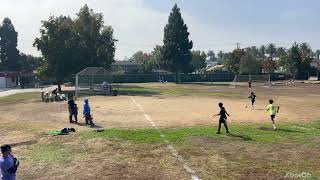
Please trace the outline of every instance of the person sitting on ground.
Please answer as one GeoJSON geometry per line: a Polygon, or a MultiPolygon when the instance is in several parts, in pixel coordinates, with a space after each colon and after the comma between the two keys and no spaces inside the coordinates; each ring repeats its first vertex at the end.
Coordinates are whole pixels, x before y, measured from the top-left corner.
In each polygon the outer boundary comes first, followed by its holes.
{"type": "Polygon", "coordinates": [[[52,92],[52,94],[57,94],[58,92],[58,88],[55,88],[52,92]]]}
{"type": "Polygon", "coordinates": [[[11,146],[7,144],[1,146],[2,157],[0,157],[0,162],[1,174],[2,180],[14,180],[16,179],[16,175],[17,169],[19,165],[19,161],[11,154],[11,146]]]}
{"type": "Polygon", "coordinates": [[[68,101],[69,118],[69,122],[72,123],[77,123],[77,119],[78,109],[77,105],[74,101],[74,99],[72,95],[71,95],[68,101]],[[76,121],[73,121],[72,116],[74,116],[75,120],[76,121]]]}
{"type": "Polygon", "coordinates": [[[94,124],[92,120],[93,119],[91,115],[91,110],[89,105],[89,101],[88,99],[84,99],[83,114],[83,115],[85,119],[86,124],[91,126],[95,125],[94,124]]]}

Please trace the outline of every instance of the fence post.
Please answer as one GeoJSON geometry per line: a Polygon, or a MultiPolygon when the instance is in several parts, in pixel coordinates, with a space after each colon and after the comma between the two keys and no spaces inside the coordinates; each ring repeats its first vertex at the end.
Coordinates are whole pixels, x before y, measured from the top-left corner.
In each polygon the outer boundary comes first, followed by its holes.
{"type": "Polygon", "coordinates": [[[75,89],[75,96],[77,99],[78,95],[78,73],[76,76],[75,89]]]}

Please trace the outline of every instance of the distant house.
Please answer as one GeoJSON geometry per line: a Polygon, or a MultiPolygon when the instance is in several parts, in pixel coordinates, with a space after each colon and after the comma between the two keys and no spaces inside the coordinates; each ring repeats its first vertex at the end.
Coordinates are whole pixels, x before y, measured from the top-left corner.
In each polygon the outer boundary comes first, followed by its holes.
{"type": "Polygon", "coordinates": [[[314,67],[318,69],[319,71],[320,69],[320,59],[316,59],[312,60],[311,64],[310,62],[311,67],[314,67]]]}
{"type": "Polygon", "coordinates": [[[130,73],[134,73],[138,72],[139,69],[141,64],[139,63],[134,62],[130,61],[115,61],[115,62],[111,64],[112,73],[113,72],[118,73],[122,73],[126,74],[130,73]]]}
{"type": "Polygon", "coordinates": [[[206,68],[210,68],[215,66],[219,63],[216,61],[211,61],[207,60],[206,63],[206,68]]]}
{"type": "Polygon", "coordinates": [[[208,72],[215,71],[219,69],[225,71],[226,71],[226,67],[225,69],[224,65],[214,65],[216,66],[211,66],[206,68],[207,73],[208,72]]]}
{"type": "Polygon", "coordinates": [[[31,87],[35,87],[35,83],[36,73],[35,71],[0,71],[0,89],[13,88],[20,86],[22,88],[31,87]]]}
{"type": "Polygon", "coordinates": [[[19,79],[20,73],[21,72],[9,71],[0,71],[0,89],[3,88],[1,89],[8,88],[13,88],[18,86],[19,79]]]}

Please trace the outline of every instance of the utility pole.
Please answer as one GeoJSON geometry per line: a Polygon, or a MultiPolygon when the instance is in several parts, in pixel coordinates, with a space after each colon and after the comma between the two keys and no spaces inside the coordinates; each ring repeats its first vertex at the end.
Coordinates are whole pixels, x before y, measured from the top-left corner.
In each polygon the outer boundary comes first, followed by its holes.
{"type": "Polygon", "coordinates": [[[240,43],[238,42],[236,44],[238,50],[240,47],[240,43]]]}

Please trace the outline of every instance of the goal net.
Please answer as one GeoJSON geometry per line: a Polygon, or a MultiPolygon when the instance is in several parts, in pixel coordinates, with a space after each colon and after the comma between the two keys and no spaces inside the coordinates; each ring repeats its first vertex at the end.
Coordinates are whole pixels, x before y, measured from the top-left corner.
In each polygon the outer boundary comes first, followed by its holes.
{"type": "Polygon", "coordinates": [[[104,95],[111,94],[112,92],[112,86],[111,84],[113,80],[111,72],[101,67],[88,67],[76,74],[75,83],[75,96],[78,97],[82,95],[104,95]]]}
{"type": "Polygon", "coordinates": [[[233,87],[240,86],[248,86],[248,82],[251,82],[251,85],[254,86],[268,86],[268,88],[271,84],[271,76],[269,75],[236,75],[233,81],[232,85],[233,87]]]}

